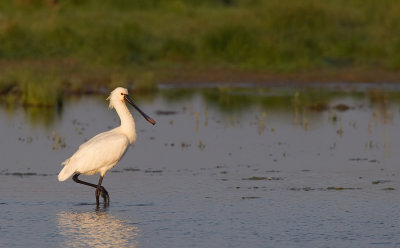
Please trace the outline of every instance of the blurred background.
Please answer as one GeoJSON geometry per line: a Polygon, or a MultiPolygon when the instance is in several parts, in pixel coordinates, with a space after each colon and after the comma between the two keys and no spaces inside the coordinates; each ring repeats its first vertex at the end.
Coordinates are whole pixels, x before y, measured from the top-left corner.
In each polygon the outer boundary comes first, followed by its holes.
{"type": "Polygon", "coordinates": [[[108,89],[120,84],[133,85],[138,89],[149,91],[156,90],[159,83],[232,83],[243,82],[258,83],[297,82],[396,82],[400,65],[400,2],[393,0],[378,2],[371,0],[345,0],[329,1],[307,0],[300,1],[294,0],[281,1],[277,0],[173,0],[169,1],[155,0],[12,0],[0,2],[0,98],[10,104],[19,101],[26,105],[55,105],[61,92],[96,92],[102,89],[108,89]]]}

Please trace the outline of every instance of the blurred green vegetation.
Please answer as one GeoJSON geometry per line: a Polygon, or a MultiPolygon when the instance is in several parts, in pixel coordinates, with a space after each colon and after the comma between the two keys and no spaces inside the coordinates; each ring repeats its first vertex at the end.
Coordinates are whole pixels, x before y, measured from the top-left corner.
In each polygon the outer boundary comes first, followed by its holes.
{"type": "Polygon", "coordinates": [[[56,105],[62,92],[91,92],[121,84],[132,84],[140,90],[153,91],[158,88],[156,83],[179,78],[182,72],[213,69],[254,73],[276,73],[281,74],[352,69],[363,71],[375,70],[393,72],[400,70],[400,2],[393,0],[378,1],[372,0],[341,0],[331,1],[309,0],[172,0],[168,1],[156,0],[12,0],[0,2],[0,94],[7,103],[15,101],[15,97],[7,97],[11,94],[20,96],[24,104],[39,106],[56,105]]]}

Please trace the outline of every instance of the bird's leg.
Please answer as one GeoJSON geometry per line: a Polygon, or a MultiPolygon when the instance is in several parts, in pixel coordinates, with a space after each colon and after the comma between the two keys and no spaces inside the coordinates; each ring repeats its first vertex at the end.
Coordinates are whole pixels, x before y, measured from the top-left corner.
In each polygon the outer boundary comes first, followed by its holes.
{"type": "Polygon", "coordinates": [[[102,186],[101,185],[103,177],[101,175],[98,184],[98,185],[83,181],[78,179],[79,175],[78,173],[74,175],[72,179],[77,183],[83,184],[91,187],[96,188],[96,204],[98,207],[99,203],[99,199],[100,193],[104,200],[104,204],[108,205],[109,203],[109,197],[108,193],[104,187],[102,186]]]}
{"type": "Polygon", "coordinates": [[[99,205],[99,199],[100,193],[103,199],[104,205],[108,205],[109,203],[109,195],[105,188],[102,186],[101,185],[103,178],[104,177],[100,175],[100,176],[97,187],[96,188],[96,204],[99,205]]]}
{"type": "Polygon", "coordinates": [[[78,183],[82,184],[96,188],[97,188],[97,185],[87,182],[79,180],[78,177],[80,174],[76,173],[78,174],[76,174],[71,178],[77,183],[78,183]]]}

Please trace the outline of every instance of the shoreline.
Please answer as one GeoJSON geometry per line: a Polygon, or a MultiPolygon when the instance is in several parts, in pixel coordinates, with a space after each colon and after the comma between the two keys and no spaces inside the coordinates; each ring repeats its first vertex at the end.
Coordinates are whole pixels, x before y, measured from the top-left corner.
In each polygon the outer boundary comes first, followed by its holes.
{"type": "Polygon", "coordinates": [[[358,91],[374,89],[395,90],[400,91],[400,71],[391,71],[378,69],[370,70],[363,68],[352,68],[330,69],[284,73],[261,71],[220,68],[195,68],[191,66],[182,66],[171,69],[159,68],[132,68],[131,72],[124,68],[117,73],[104,67],[99,70],[92,70],[88,73],[81,70],[76,70],[72,73],[68,73],[65,68],[54,75],[50,76],[40,69],[32,72],[19,78],[3,76],[0,86],[0,104],[21,104],[25,106],[54,106],[60,104],[63,95],[82,95],[105,94],[117,86],[122,86],[143,94],[150,94],[164,88],[216,88],[220,87],[245,88],[279,87],[286,88],[333,88],[347,91],[351,90],[358,91]],[[117,81],[113,75],[121,75],[117,81]]]}
{"type": "Polygon", "coordinates": [[[259,72],[239,70],[215,69],[202,69],[198,70],[185,70],[179,73],[175,72],[164,72],[165,78],[159,80],[159,84],[164,85],[176,86],[189,85],[199,86],[204,85],[241,85],[241,84],[257,86],[296,86],[325,85],[339,84],[342,85],[356,85],[363,84],[378,85],[385,84],[396,85],[400,84],[400,72],[396,71],[361,69],[348,69],[309,71],[287,73],[267,72],[259,72]]]}

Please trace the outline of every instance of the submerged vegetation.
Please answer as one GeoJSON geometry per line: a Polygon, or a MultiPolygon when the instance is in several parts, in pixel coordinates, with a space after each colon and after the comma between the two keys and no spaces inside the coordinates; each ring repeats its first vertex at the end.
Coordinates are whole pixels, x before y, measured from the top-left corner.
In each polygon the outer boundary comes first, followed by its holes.
{"type": "Polygon", "coordinates": [[[367,81],[372,72],[394,76],[400,68],[400,3],[394,0],[384,2],[353,0],[324,1],[312,0],[299,1],[259,0],[208,0],[204,1],[186,0],[163,1],[159,0],[108,0],[99,2],[94,0],[12,0],[0,2],[0,92],[2,100],[10,104],[17,100],[25,105],[34,106],[54,106],[58,104],[61,94],[67,92],[98,92],[122,83],[143,91],[155,91],[158,82],[185,81],[218,81],[275,80],[271,76],[300,75],[312,75],[304,79],[327,81],[341,79],[367,81]]]}

